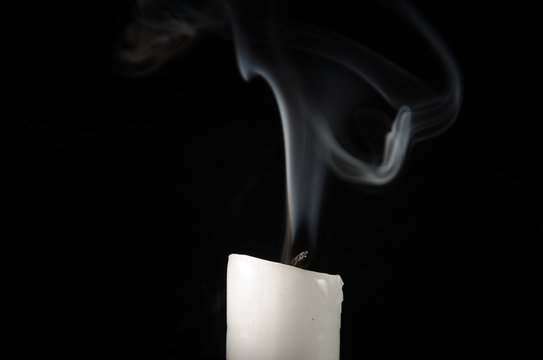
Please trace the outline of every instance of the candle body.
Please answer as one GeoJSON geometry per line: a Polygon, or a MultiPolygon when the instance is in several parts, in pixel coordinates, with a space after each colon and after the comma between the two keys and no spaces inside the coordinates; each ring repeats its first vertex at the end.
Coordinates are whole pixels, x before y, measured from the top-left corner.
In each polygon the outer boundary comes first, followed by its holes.
{"type": "Polygon", "coordinates": [[[291,266],[242,255],[233,254],[229,256],[227,275],[227,337],[226,354],[228,360],[339,360],[341,307],[343,296],[342,289],[343,283],[339,275],[332,275],[305,270],[291,266]]]}

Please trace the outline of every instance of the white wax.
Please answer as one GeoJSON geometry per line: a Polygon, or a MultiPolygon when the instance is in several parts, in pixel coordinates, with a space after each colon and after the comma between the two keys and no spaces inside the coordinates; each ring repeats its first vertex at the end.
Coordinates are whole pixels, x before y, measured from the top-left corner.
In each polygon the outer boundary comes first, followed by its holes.
{"type": "Polygon", "coordinates": [[[226,356],[228,360],[339,360],[341,305],[343,298],[342,288],[343,284],[340,275],[332,275],[305,270],[288,265],[268,261],[244,255],[231,254],[229,258],[227,273],[227,325],[226,356]]]}

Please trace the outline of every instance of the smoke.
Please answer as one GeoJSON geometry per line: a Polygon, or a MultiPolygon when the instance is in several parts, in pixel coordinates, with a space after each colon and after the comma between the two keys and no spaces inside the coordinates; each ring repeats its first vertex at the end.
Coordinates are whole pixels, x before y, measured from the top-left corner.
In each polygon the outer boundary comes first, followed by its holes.
{"type": "MultiPolygon", "coordinates": [[[[292,247],[300,231],[306,231],[313,247],[325,177],[327,168],[345,180],[368,185],[380,185],[388,183],[399,174],[409,149],[416,142],[439,134],[450,126],[459,113],[461,98],[461,82],[458,68],[452,56],[429,25],[405,2],[393,2],[391,9],[414,29],[430,48],[440,68],[443,79],[439,90],[402,67],[367,47],[342,36],[321,30],[305,30],[300,27],[282,25],[266,16],[255,16],[239,5],[223,4],[221,16],[228,20],[240,73],[246,81],[259,76],[269,84],[276,99],[282,122],[285,148],[288,219],[289,224],[283,252],[283,262],[290,261],[292,247]]],[[[132,52],[125,53],[125,59],[150,64],[147,69],[153,69],[176,53],[187,39],[193,38],[202,29],[219,28],[225,21],[210,20],[209,12],[196,11],[188,6],[169,7],[157,7],[157,1],[141,1],[139,8],[145,19],[152,19],[140,23],[151,27],[155,33],[143,32],[144,36],[131,38],[135,45],[132,52]],[[155,15],[160,8],[162,16],[155,15]]],[[[422,56],[420,62],[431,61],[422,56]]]]}
{"type": "Polygon", "coordinates": [[[135,21],[128,25],[119,48],[118,57],[122,64],[126,73],[133,75],[143,75],[153,72],[173,57],[181,55],[194,43],[201,32],[207,29],[220,29],[227,23],[218,10],[216,1],[198,1],[198,8],[186,1],[180,0],[137,0],[134,9],[134,15],[135,21]]]}

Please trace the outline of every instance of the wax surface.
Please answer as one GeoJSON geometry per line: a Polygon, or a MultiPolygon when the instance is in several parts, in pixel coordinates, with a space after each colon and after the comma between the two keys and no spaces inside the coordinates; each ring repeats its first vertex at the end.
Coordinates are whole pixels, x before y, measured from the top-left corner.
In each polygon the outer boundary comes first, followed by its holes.
{"type": "Polygon", "coordinates": [[[227,345],[226,354],[228,360],[339,360],[341,305],[343,298],[342,288],[343,284],[340,276],[304,270],[292,266],[268,261],[244,255],[233,254],[229,256],[227,275],[227,345]]]}

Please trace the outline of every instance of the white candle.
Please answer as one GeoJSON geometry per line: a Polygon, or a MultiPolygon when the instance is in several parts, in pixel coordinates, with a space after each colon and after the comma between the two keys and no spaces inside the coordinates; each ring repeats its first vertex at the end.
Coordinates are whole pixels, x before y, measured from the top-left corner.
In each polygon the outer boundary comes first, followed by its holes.
{"type": "Polygon", "coordinates": [[[229,258],[227,273],[227,325],[226,356],[229,360],[339,360],[341,305],[343,298],[342,288],[343,284],[340,276],[304,270],[293,266],[268,261],[244,255],[231,254],[229,258]]]}

